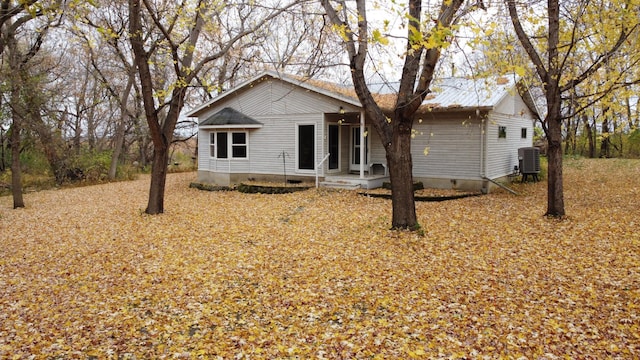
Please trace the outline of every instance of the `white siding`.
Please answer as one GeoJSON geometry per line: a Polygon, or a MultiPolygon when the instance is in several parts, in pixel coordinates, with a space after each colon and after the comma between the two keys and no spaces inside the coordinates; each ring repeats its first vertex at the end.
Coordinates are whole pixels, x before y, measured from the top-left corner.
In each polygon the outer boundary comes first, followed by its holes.
{"type": "Polygon", "coordinates": [[[201,121],[214,114],[226,107],[230,107],[259,121],[261,116],[276,115],[286,115],[316,113],[338,113],[342,105],[344,112],[359,112],[360,110],[350,105],[342,103],[323,95],[274,79],[269,79],[232,93],[219,103],[215,104],[199,117],[201,121]]]}
{"type": "Polygon", "coordinates": [[[523,147],[530,147],[533,143],[533,116],[519,96],[513,96],[506,99],[497,106],[495,111],[491,112],[487,123],[486,144],[486,176],[493,179],[502,177],[512,173],[514,166],[518,165],[518,158],[517,149],[523,147]],[[498,138],[498,130],[500,126],[506,126],[506,138],[498,138]],[[526,139],[521,139],[521,132],[522,128],[526,128],[527,135],[526,139]]]}
{"type": "Polygon", "coordinates": [[[316,153],[315,154],[316,163],[322,159],[323,119],[323,114],[300,114],[298,115],[289,115],[261,117],[256,119],[264,124],[263,128],[250,132],[249,147],[249,155],[251,167],[248,172],[259,174],[283,174],[286,166],[286,174],[294,174],[298,173],[296,151],[297,151],[296,134],[298,124],[314,124],[316,137],[315,142],[316,153]],[[283,161],[283,152],[284,154],[284,164],[283,161]]]}
{"type": "Polygon", "coordinates": [[[199,120],[203,120],[226,107],[231,107],[262,123],[262,128],[248,130],[248,159],[215,160],[209,156],[209,130],[199,130],[199,170],[237,173],[270,174],[280,175],[285,172],[292,175],[299,174],[310,174],[310,171],[297,171],[297,152],[296,133],[298,124],[313,124],[315,128],[315,157],[316,163],[322,159],[326,146],[324,139],[325,130],[324,121],[324,113],[338,113],[342,105],[344,111],[360,111],[351,106],[319,94],[273,79],[269,79],[232,94],[203,113],[199,120]]]}
{"type": "Polygon", "coordinates": [[[461,114],[455,117],[438,114],[433,118],[414,124],[416,134],[412,141],[412,157],[415,177],[451,179],[477,179],[481,177],[480,161],[481,157],[480,138],[482,133],[480,120],[471,118],[467,115],[461,114]],[[428,146],[428,155],[423,153],[428,146]]]}
{"type": "MultiPolygon", "coordinates": [[[[230,158],[226,159],[218,159],[211,157],[210,144],[211,135],[212,130],[200,130],[198,134],[198,170],[203,171],[214,171],[234,173],[244,173],[250,171],[250,165],[251,161],[250,157],[243,159],[234,159],[230,158]]],[[[251,137],[255,130],[249,128],[247,140],[248,141],[249,153],[251,150],[251,137]]],[[[218,129],[215,131],[223,131],[227,132],[240,131],[244,131],[237,129],[218,129]]]]}
{"type": "Polygon", "coordinates": [[[368,125],[369,146],[370,150],[370,159],[369,164],[384,164],[386,167],[386,154],[379,135],[373,126],[374,125],[368,125]]]}
{"type": "Polygon", "coordinates": [[[210,161],[210,138],[209,131],[200,130],[198,133],[198,170],[209,170],[211,166],[210,161]]]}
{"type": "MultiPolygon", "coordinates": [[[[209,130],[200,130],[198,136],[198,170],[223,173],[281,175],[286,171],[286,175],[313,175],[310,171],[297,171],[297,151],[296,134],[298,124],[313,124],[315,128],[315,159],[318,163],[327,152],[325,113],[337,114],[342,106],[344,112],[357,113],[360,109],[337,100],[276,79],[269,78],[233,92],[216,103],[200,116],[201,121],[226,107],[231,107],[262,123],[262,128],[248,130],[248,159],[225,159],[217,160],[210,157],[209,130]]],[[[517,163],[517,148],[532,146],[533,128],[532,115],[518,95],[514,92],[503,99],[483,122],[474,112],[430,113],[422,116],[423,121],[414,123],[416,135],[412,142],[414,176],[418,178],[476,180],[482,177],[497,178],[510,174],[517,163]],[[507,139],[498,139],[498,126],[507,126],[507,139]],[[527,128],[527,139],[521,139],[521,128],[527,128]],[[425,157],[424,150],[428,147],[429,151],[425,157]]],[[[376,163],[386,164],[385,152],[378,135],[369,123],[368,139],[370,150],[369,164],[376,163]]],[[[340,169],[343,173],[349,170],[350,154],[350,126],[340,126],[340,169]]],[[[321,177],[326,171],[327,163],[322,168],[321,177]]]]}

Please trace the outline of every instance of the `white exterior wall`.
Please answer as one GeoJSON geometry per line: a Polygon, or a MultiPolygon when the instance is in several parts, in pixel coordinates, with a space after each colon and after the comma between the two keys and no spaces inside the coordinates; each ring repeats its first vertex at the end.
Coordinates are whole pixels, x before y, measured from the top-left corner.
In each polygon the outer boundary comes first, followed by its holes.
{"type": "MultiPolygon", "coordinates": [[[[285,152],[286,176],[314,176],[314,171],[297,171],[297,126],[303,124],[315,124],[315,159],[317,164],[328,151],[326,135],[327,127],[324,114],[335,114],[339,112],[360,113],[360,108],[276,79],[268,78],[226,95],[200,115],[201,121],[226,107],[231,107],[262,123],[262,128],[248,130],[248,159],[215,159],[210,157],[209,133],[214,130],[200,129],[198,136],[198,169],[204,178],[229,179],[233,182],[233,176],[284,175],[282,152],[285,152]]],[[[414,177],[417,181],[430,180],[424,183],[441,187],[455,187],[463,183],[482,184],[482,176],[494,179],[508,175],[518,163],[517,148],[532,146],[533,130],[533,116],[519,96],[515,93],[506,96],[483,121],[473,112],[435,112],[422,115],[423,121],[414,123],[416,135],[412,142],[414,177]],[[507,139],[498,139],[498,126],[507,126],[507,139]],[[527,139],[521,139],[521,128],[527,128],[527,139]],[[423,155],[426,147],[430,149],[428,155],[423,155]],[[458,185],[452,180],[459,180],[458,185]]],[[[386,164],[385,152],[378,135],[372,125],[368,124],[369,164],[386,164]]],[[[340,131],[340,172],[349,172],[350,152],[350,126],[341,126],[340,131]]],[[[320,177],[327,173],[327,162],[321,168],[320,177]]]]}
{"type": "Polygon", "coordinates": [[[415,136],[412,140],[412,148],[413,172],[415,178],[437,178],[450,180],[457,179],[481,179],[481,137],[482,133],[480,120],[471,118],[467,113],[456,115],[435,114],[431,119],[424,118],[423,123],[414,123],[415,136]],[[428,154],[424,155],[425,147],[429,148],[428,154]]]}
{"type": "Polygon", "coordinates": [[[386,154],[379,135],[373,126],[374,125],[368,125],[368,138],[370,151],[369,164],[382,164],[387,165],[386,154]]]}
{"type": "Polygon", "coordinates": [[[504,177],[512,173],[514,166],[518,165],[518,156],[517,149],[523,147],[531,147],[533,143],[533,115],[519,96],[513,96],[506,99],[497,106],[495,110],[490,113],[487,123],[486,142],[486,177],[493,179],[504,177]],[[498,138],[499,126],[506,126],[506,138],[498,138]],[[527,136],[525,140],[521,138],[521,128],[526,128],[527,136]]]}
{"type": "Polygon", "coordinates": [[[273,115],[280,115],[338,113],[342,105],[344,112],[360,112],[359,108],[346,104],[317,93],[273,79],[269,79],[236,91],[216,103],[205,112],[200,115],[200,120],[205,119],[226,107],[230,107],[261,122],[261,117],[273,115]]]}
{"type": "MultiPolygon", "coordinates": [[[[297,170],[297,125],[315,125],[315,162],[318,163],[326,152],[324,113],[338,113],[342,105],[344,111],[360,111],[356,108],[314,92],[273,79],[269,79],[227,96],[200,116],[200,122],[226,107],[231,107],[262,123],[262,127],[258,129],[248,129],[248,159],[215,159],[210,157],[210,131],[244,131],[240,129],[218,129],[214,130],[200,129],[198,136],[199,143],[198,171],[246,174],[283,175],[286,167],[286,175],[315,176],[315,171],[297,170]],[[283,151],[285,155],[285,165],[282,157],[283,151]]],[[[319,175],[324,176],[325,165],[319,175]]]]}

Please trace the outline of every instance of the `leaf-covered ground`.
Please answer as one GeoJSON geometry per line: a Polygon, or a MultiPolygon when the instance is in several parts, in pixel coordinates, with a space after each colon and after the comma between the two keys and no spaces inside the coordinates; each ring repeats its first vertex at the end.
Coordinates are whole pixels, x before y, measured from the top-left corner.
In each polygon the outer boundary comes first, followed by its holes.
{"type": "Polygon", "coordinates": [[[415,204],[426,235],[390,231],[390,201],[344,192],[310,190],[293,194],[269,195],[201,191],[188,188],[194,174],[169,175],[164,215],[144,216],[148,180],[26,194],[27,209],[11,210],[11,197],[0,197],[0,358],[34,359],[261,358],[359,358],[511,358],[534,359],[577,358],[640,358],[640,160],[570,160],[564,168],[568,218],[559,222],[542,216],[546,208],[545,183],[514,185],[520,196],[503,193],[438,203],[422,202],[415,204]]]}

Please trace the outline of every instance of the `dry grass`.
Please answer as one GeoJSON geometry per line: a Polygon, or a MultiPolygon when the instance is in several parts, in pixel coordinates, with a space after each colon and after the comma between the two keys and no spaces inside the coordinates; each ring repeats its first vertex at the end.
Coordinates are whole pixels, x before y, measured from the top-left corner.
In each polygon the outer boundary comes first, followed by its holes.
{"type": "Polygon", "coordinates": [[[561,221],[545,218],[545,183],[515,185],[522,196],[501,193],[439,203],[416,203],[417,211],[426,235],[390,231],[390,202],[345,191],[310,191],[281,195],[242,194],[235,192],[207,192],[188,188],[193,173],[169,175],[165,215],[143,215],[149,179],[26,194],[27,209],[11,210],[11,198],[0,197],[0,358],[36,359],[141,358],[484,358],[640,358],[640,239],[638,218],[640,161],[610,160],[573,160],[565,166],[567,218],[561,221]]]}

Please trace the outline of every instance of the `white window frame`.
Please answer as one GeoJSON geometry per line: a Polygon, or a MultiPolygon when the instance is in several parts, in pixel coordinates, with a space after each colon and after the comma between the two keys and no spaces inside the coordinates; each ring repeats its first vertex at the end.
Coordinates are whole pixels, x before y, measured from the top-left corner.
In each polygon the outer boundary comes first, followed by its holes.
{"type": "Polygon", "coordinates": [[[227,154],[230,154],[232,159],[247,159],[249,154],[248,149],[249,151],[248,144],[248,132],[244,131],[229,131],[228,133],[229,138],[230,138],[228,142],[229,146],[229,153],[227,154]],[[238,157],[234,156],[234,148],[238,148],[236,147],[244,147],[244,150],[245,156],[241,157],[238,157]],[[234,134],[244,134],[244,143],[234,143],[234,134]]]}
{"type": "Polygon", "coordinates": [[[249,136],[248,131],[241,131],[225,130],[223,131],[213,131],[209,133],[209,145],[210,157],[215,159],[226,160],[232,159],[237,160],[244,160],[248,159],[249,155],[249,136]],[[218,158],[218,143],[217,141],[218,135],[223,133],[227,135],[227,158],[218,158]],[[233,151],[234,147],[239,147],[242,146],[245,148],[245,157],[235,157],[233,151]],[[244,134],[245,143],[234,143],[233,134],[240,133],[244,134]]]}
{"type": "Polygon", "coordinates": [[[217,135],[217,132],[210,132],[209,135],[209,156],[212,158],[217,158],[217,143],[216,139],[217,135]]]}

